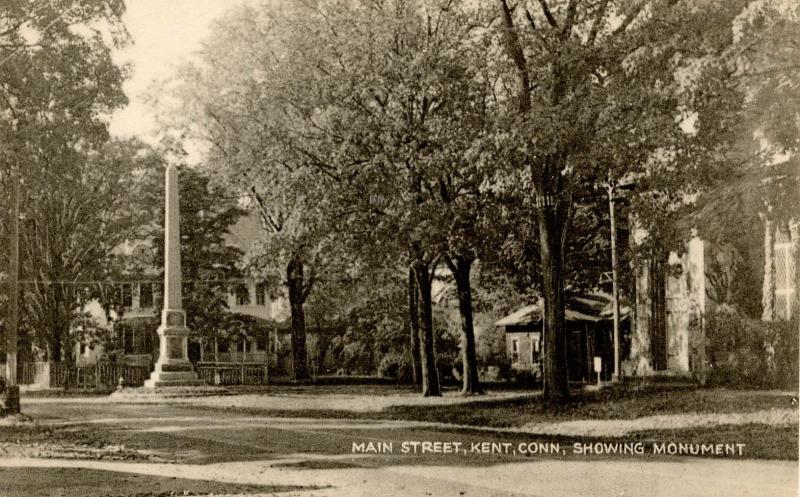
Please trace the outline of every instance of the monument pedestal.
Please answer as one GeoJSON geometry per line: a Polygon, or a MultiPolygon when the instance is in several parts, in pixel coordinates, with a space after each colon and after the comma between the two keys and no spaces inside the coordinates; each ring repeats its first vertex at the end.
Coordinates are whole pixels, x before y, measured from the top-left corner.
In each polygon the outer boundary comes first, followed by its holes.
{"type": "Polygon", "coordinates": [[[178,309],[164,309],[162,313],[162,323],[157,332],[159,336],[159,358],[151,375],[150,379],[146,380],[144,384],[145,388],[167,387],[174,386],[202,386],[206,383],[199,379],[188,359],[188,338],[190,331],[185,325],[185,313],[178,309]]]}

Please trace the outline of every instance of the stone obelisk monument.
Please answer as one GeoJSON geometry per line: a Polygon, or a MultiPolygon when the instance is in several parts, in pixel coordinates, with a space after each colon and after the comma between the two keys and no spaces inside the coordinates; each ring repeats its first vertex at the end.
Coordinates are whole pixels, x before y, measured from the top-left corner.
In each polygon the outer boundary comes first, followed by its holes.
{"type": "Polygon", "coordinates": [[[193,369],[187,354],[187,342],[190,331],[186,325],[186,315],[182,308],[182,286],[180,245],[178,172],[176,165],[169,165],[166,170],[165,189],[165,236],[164,255],[165,259],[164,288],[164,304],[161,316],[161,324],[157,331],[160,340],[159,357],[149,380],[145,381],[145,388],[204,385],[193,369]]]}

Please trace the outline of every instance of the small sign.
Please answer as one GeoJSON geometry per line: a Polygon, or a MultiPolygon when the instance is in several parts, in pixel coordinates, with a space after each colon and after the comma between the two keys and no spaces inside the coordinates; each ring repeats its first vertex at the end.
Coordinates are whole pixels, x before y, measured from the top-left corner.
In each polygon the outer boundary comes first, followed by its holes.
{"type": "Polygon", "coordinates": [[[599,373],[603,372],[602,371],[602,358],[599,356],[595,356],[594,359],[593,363],[594,367],[594,372],[599,373]]]}

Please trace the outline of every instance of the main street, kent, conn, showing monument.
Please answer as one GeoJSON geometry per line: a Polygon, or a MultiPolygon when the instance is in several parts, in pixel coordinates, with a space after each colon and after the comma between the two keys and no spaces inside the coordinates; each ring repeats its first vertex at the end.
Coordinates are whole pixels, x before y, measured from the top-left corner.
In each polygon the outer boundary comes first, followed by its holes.
{"type": "Polygon", "coordinates": [[[0,497],[284,496],[289,497],[781,497],[800,494],[800,0],[1,0],[0,5],[0,497]]]}

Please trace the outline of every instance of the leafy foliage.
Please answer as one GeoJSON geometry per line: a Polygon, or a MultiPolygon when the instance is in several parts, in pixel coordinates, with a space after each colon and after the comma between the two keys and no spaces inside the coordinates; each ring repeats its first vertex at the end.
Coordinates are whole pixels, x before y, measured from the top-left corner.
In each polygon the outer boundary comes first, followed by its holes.
{"type": "Polygon", "coordinates": [[[766,322],[741,316],[730,308],[720,307],[717,311],[708,317],[706,325],[706,353],[709,360],[709,381],[713,384],[741,387],[773,388],[778,387],[788,387],[796,384],[798,367],[797,326],[796,320],[786,321],[766,322]]]}
{"type": "MultiPolygon", "coordinates": [[[[51,357],[59,358],[61,349],[79,336],[69,337],[72,321],[82,316],[77,310],[94,297],[104,297],[107,288],[97,282],[113,276],[113,250],[127,239],[135,237],[147,219],[146,211],[140,203],[144,189],[137,176],[154,167],[159,162],[137,142],[110,142],[98,152],[82,157],[63,158],[56,167],[44,169],[37,175],[27,175],[21,212],[24,217],[20,231],[20,254],[23,297],[23,324],[41,349],[50,351],[51,357]]],[[[85,319],[77,319],[85,323],[76,330],[86,330],[90,328],[85,319]]]]}
{"type": "MultiPolygon", "coordinates": [[[[54,2],[30,2],[13,0],[0,4],[0,139],[4,144],[0,156],[0,172],[5,199],[9,199],[18,182],[23,184],[22,211],[28,220],[21,230],[23,276],[33,281],[25,287],[23,320],[35,343],[59,360],[62,347],[69,344],[68,333],[75,311],[93,290],[81,287],[81,280],[96,277],[121,234],[131,228],[135,214],[127,210],[131,204],[122,199],[133,191],[122,169],[138,161],[137,157],[126,155],[137,147],[133,144],[108,143],[106,116],[127,102],[120,85],[126,72],[111,59],[111,45],[120,46],[128,41],[120,19],[125,6],[122,1],[62,0],[54,2]]],[[[7,219],[3,224],[7,234],[10,223],[7,219]]]]}

